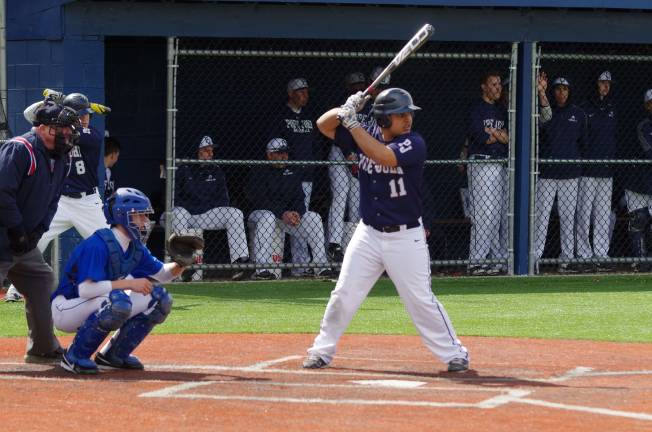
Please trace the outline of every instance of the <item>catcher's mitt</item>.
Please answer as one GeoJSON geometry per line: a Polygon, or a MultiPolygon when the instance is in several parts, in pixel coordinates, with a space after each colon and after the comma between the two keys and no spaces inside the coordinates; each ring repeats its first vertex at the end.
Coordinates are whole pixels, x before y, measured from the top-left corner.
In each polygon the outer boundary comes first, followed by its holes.
{"type": "Polygon", "coordinates": [[[166,247],[168,253],[173,261],[182,266],[189,266],[194,264],[194,253],[196,250],[200,250],[204,248],[204,241],[201,237],[190,235],[182,235],[172,234],[168,239],[166,247]]]}

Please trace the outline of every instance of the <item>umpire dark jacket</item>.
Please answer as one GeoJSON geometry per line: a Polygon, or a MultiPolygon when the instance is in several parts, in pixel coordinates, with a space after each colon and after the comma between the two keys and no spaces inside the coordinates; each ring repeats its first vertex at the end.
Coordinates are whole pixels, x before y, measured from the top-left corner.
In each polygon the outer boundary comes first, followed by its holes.
{"type": "Polygon", "coordinates": [[[12,140],[0,147],[0,261],[12,261],[12,256],[7,235],[7,228],[22,227],[30,238],[34,247],[42,235],[47,230],[56,211],[63,184],[69,170],[68,157],[52,156],[35,132],[29,132],[21,136],[32,144],[34,159],[26,145],[16,140],[12,140]],[[35,169],[32,165],[35,161],[35,169]]]}
{"type": "MultiPolygon", "coordinates": [[[[596,96],[594,99],[585,102],[580,106],[586,113],[588,125],[588,139],[587,146],[583,155],[585,159],[614,159],[616,155],[617,137],[616,139],[617,125],[617,120],[615,110],[608,95],[603,100],[596,96]]],[[[614,172],[613,166],[607,165],[582,165],[582,175],[586,177],[612,177],[614,172]]]]}
{"type": "Polygon", "coordinates": [[[280,219],[285,211],[295,211],[302,215],[306,212],[304,201],[304,195],[301,184],[302,180],[294,171],[292,166],[287,166],[284,168],[276,168],[269,166],[265,166],[257,172],[252,172],[249,177],[248,191],[249,199],[254,210],[268,210],[272,212],[280,219]]]}
{"type": "Polygon", "coordinates": [[[209,165],[184,165],[179,168],[176,175],[175,198],[175,206],[179,206],[184,208],[193,215],[201,214],[213,208],[220,207],[228,207],[230,204],[229,194],[224,173],[219,166],[209,165]]]}
{"type": "MultiPolygon", "coordinates": [[[[582,152],[587,146],[587,122],[585,112],[577,106],[569,103],[563,107],[552,106],[552,118],[541,126],[539,157],[545,159],[581,159],[582,152]]],[[[577,164],[550,164],[540,163],[540,177],[552,179],[568,179],[581,177],[581,166],[577,164]]]]}

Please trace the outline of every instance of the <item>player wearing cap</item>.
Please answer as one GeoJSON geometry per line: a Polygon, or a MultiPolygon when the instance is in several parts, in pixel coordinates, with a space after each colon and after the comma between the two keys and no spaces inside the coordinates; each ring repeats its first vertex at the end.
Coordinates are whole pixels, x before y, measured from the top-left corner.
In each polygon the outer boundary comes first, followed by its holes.
{"type": "MultiPolygon", "coordinates": [[[[556,196],[557,197],[561,239],[561,259],[574,259],[575,236],[574,232],[579,180],[581,173],[581,166],[572,164],[541,164],[536,194],[536,217],[535,252],[537,261],[542,257],[545,246],[551,209],[556,196]]],[[[555,104],[552,108],[552,117],[548,122],[540,123],[540,139],[539,159],[580,159],[588,137],[586,114],[583,110],[570,102],[571,85],[565,77],[558,77],[553,82],[553,91],[555,104]]],[[[558,270],[563,273],[575,272],[575,267],[567,263],[561,263],[558,270]]]]}
{"type": "Polygon", "coordinates": [[[36,246],[54,216],[67,172],[68,154],[72,148],[80,129],[79,119],[75,111],[49,101],[36,111],[37,126],[24,135],[13,138],[0,148],[0,281],[7,277],[15,284],[18,292],[26,296],[25,307],[28,329],[28,340],[25,362],[47,362],[58,361],[63,351],[53,333],[49,296],[54,284],[54,276],[51,268],[44,262],[42,254],[36,246]]]}
{"type": "MultiPolygon", "coordinates": [[[[612,196],[613,174],[613,167],[607,164],[601,165],[582,165],[582,175],[580,179],[576,223],[576,233],[577,257],[587,259],[594,258],[601,259],[608,258],[610,239],[611,204],[612,196]],[[589,237],[591,222],[593,226],[593,236],[592,247],[589,237]]],[[[598,76],[595,95],[581,105],[587,116],[588,126],[588,144],[583,156],[587,159],[612,159],[616,156],[617,136],[617,120],[614,106],[611,100],[611,92],[612,77],[610,71],[604,71],[598,76]]],[[[578,267],[584,270],[610,271],[606,263],[596,263],[592,264],[580,264],[578,267]]]]}
{"type": "MultiPolygon", "coordinates": [[[[220,230],[226,229],[231,263],[249,263],[249,255],[244,226],[244,216],[241,210],[230,206],[230,198],[224,173],[218,165],[209,165],[183,165],[177,170],[175,189],[175,206],[172,211],[173,215],[173,228],[175,232],[182,232],[189,229],[220,230]]],[[[214,145],[210,136],[204,136],[200,141],[197,153],[198,160],[212,160],[214,156],[214,145]]],[[[232,280],[243,280],[249,273],[242,270],[236,270],[232,276],[232,280]]]]}
{"type": "MultiPolygon", "coordinates": [[[[342,240],[344,236],[345,227],[344,223],[345,211],[348,207],[348,218],[349,222],[357,223],[359,219],[359,183],[357,179],[357,164],[352,166],[342,165],[329,165],[328,169],[332,199],[328,217],[328,239],[329,243],[327,251],[331,260],[341,262],[343,258],[342,240]]],[[[364,90],[366,82],[363,72],[352,72],[345,77],[345,86],[348,96],[364,90]]],[[[357,161],[356,153],[350,153],[345,156],[340,147],[334,142],[330,149],[328,159],[332,161],[341,161],[346,160],[357,161]]],[[[362,113],[357,114],[362,118],[362,113]]]]}
{"type": "MultiPolygon", "coordinates": [[[[469,192],[472,224],[471,229],[469,253],[469,274],[474,275],[497,274],[505,270],[501,264],[492,266],[478,264],[478,261],[490,258],[507,260],[507,249],[506,238],[501,238],[501,223],[506,218],[507,206],[507,169],[502,163],[472,163],[468,167],[469,192]]],[[[506,158],[508,154],[507,111],[499,102],[502,92],[501,77],[497,71],[489,71],[483,75],[480,81],[481,97],[474,105],[471,111],[468,135],[469,147],[469,159],[482,161],[506,158]]]]}
{"type": "Polygon", "coordinates": [[[373,114],[377,121],[377,127],[362,128],[355,113],[364,107],[365,100],[361,92],[351,96],[342,107],[330,109],[316,121],[320,131],[330,139],[335,139],[340,145],[357,151],[360,159],[360,198],[362,221],[358,225],[346,251],[338,281],[332,293],[321,323],[320,332],[310,349],[302,367],[312,369],[326,367],[333,360],[338,342],[360,305],[384,270],[392,280],[425,345],[443,362],[448,364],[448,372],[465,372],[469,366],[467,349],[460,343],[444,308],[431,291],[430,261],[422,219],[422,180],[427,147],[421,135],[412,131],[413,113],[421,108],[414,105],[410,94],[403,89],[391,88],[379,93],[373,105],[373,114]]]}
{"type": "MultiPolygon", "coordinates": [[[[649,241],[652,234],[650,224],[650,214],[652,207],[652,173],[648,165],[635,165],[628,169],[630,174],[625,192],[625,196],[629,218],[629,231],[634,257],[647,258],[649,253],[649,241]]],[[[648,89],[644,94],[643,100],[646,113],[645,118],[638,123],[637,128],[638,145],[631,156],[636,159],[652,160],[652,89],[648,89]]],[[[652,264],[648,262],[638,263],[633,264],[634,270],[648,272],[652,270],[652,264]]]]}
{"type": "MultiPolygon", "coordinates": [[[[78,113],[82,128],[79,133],[79,139],[70,153],[71,160],[69,173],[65,181],[61,198],[58,204],[57,211],[48,228],[37,245],[41,252],[45,251],[51,240],[69,229],[74,227],[83,238],[87,238],[96,230],[107,226],[102,213],[102,199],[99,193],[98,172],[99,166],[103,161],[101,150],[104,133],[99,131],[90,125],[90,114],[94,112],[87,97],[80,93],[72,93],[66,96],[59,93],[48,93],[47,98],[59,100],[62,105],[72,108],[78,113]]],[[[35,113],[38,108],[43,105],[43,101],[39,101],[26,108],[23,114],[28,121],[36,126],[38,122],[35,113]]],[[[6,299],[12,298],[13,287],[9,288],[6,299]]]]}
{"type": "MultiPolygon", "coordinates": [[[[289,234],[291,238],[298,237],[300,241],[309,244],[313,254],[313,263],[323,263],[327,262],[324,243],[324,232],[321,217],[317,213],[306,210],[300,175],[294,171],[295,165],[287,165],[283,162],[288,160],[289,147],[286,141],[275,137],[267,143],[266,150],[266,159],[272,161],[278,161],[278,163],[266,165],[255,175],[250,176],[248,188],[249,199],[255,209],[249,216],[249,222],[255,224],[254,257],[256,263],[270,263],[275,261],[272,256],[273,236],[278,226],[283,233],[289,234]]],[[[276,275],[269,269],[258,269],[252,277],[256,279],[275,279],[276,275]]],[[[320,277],[332,277],[332,272],[326,268],[316,268],[314,273],[320,277]]]]}

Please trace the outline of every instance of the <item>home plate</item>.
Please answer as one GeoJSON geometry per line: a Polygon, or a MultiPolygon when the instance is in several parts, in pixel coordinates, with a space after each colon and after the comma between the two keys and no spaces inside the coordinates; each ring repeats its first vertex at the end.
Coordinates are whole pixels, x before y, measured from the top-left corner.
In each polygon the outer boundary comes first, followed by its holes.
{"type": "Polygon", "coordinates": [[[353,380],[349,382],[351,382],[358,385],[374,387],[395,388],[401,389],[416,388],[422,386],[426,384],[426,382],[415,381],[399,380],[353,380]]]}

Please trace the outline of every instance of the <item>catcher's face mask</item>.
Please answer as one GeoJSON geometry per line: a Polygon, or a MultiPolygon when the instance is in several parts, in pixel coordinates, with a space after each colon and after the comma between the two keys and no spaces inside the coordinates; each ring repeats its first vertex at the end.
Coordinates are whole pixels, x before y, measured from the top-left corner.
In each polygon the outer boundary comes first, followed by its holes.
{"type": "Polygon", "coordinates": [[[129,222],[127,228],[132,239],[140,241],[140,242],[145,245],[154,226],[154,222],[150,220],[149,215],[153,214],[153,209],[147,209],[138,211],[134,210],[128,212],[128,216],[129,222]]]}

